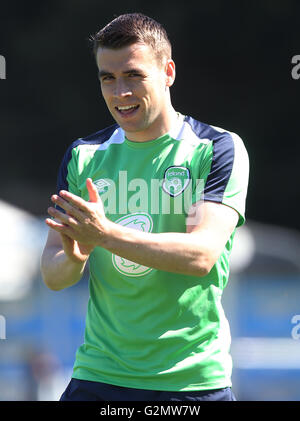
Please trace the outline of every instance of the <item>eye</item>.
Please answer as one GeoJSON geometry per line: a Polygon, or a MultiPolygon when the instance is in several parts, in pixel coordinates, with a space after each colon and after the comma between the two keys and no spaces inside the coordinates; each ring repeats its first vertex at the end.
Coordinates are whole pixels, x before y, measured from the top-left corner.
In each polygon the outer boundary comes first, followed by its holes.
{"type": "Polygon", "coordinates": [[[110,81],[114,79],[112,75],[104,75],[106,76],[102,76],[101,79],[102,82],[106,82],[110,81]]]}
{"type": "Polygon", "coordinates": [[[135,77],[140,77],[141,75],[141,74],[134,72],[133,73],[129,73],[128,76],[128,77],[132,77],[130,78],[135,77]]]}

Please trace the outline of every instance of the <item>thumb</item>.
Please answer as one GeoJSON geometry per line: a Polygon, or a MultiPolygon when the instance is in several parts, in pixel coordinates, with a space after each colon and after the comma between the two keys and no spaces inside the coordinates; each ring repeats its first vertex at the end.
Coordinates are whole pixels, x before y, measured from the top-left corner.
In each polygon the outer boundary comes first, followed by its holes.
{"type": "Polygon", "coordinates": [[[91,178],[89,178],[86,180],[86,184],[89,194],[89,202],[97,203],[102,201],[101,200],[99,196],[98,191],[96,187],[93,183],[91,178]]]}

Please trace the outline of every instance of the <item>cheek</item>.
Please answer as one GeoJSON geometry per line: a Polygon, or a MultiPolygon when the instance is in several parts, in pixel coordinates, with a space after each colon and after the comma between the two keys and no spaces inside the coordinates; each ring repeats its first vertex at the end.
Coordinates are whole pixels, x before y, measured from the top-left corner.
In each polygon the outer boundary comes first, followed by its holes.
{"type": "Polygon", "coordinates": [[[163,97],[165,90],[165,85],[162,80],[158,80],[156,79],[152,81],[150,81],[150,82],[145,90],[145,96],[152,102],[162,102],[163,97]]]}
{"type": "Polygon", "coordinates": [[[152,90],[152,96],[151,94],[152,102],[153,103],[155,103],[157,107],[163,106],[164,103],[165,89],[164,85],[160,84],[160,85],[158,84],[154,87],[156,88],[152,90]]]}
{"type": "Polygon", "coordinates": [[[101,91],[103,98],[107,105],[108,103],[109,105],[110,99],[111,95],[112,96],[110,92],[112,90],[108,87],[110,86],[101,85],[101,91]]]}
{"type": "Polygon", "coordinates": [[[162,77],[162,75],[160,75],[155,79],[155,83],[153,85],[153,90],[154,94],[160,101],[163,100],[163,97],[165,93],[166,87],[166,83],[165,78],[162,77]]]}
{"type": "Polygon", "coordinates": [[[106,102],[107,102],[106,99],[107,96],[105,88],[104,89],[102,85],[100,85],[101,92],[102,96],[105,101],[106,102]]]}

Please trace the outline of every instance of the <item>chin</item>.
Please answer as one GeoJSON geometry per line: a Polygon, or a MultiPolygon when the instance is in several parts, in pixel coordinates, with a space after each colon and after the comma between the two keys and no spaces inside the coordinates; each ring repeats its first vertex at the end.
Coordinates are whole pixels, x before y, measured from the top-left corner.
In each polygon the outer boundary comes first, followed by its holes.
{"type": "Polygon", "coordinates": [[[134,133],[145,130],[146,129],[142,126],[139,126],[138,124],[127,122],[121,122],[116,120],[116,121],[123,130],[129,133],[134,133]]]}

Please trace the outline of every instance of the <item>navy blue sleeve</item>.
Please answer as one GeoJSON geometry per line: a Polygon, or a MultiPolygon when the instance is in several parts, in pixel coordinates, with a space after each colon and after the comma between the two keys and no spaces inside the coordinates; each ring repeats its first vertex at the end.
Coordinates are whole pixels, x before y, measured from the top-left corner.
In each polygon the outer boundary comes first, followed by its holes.
{"type": "Polygon", "coordinates": [[[231,176],[233,167],[235,151],[234,150],[234,143],[232,137],[227,133],[223,133],[213,140],[213,153],[210,172],[207,177],[204,192],[204,200],[209,200],[216,201],[222,203],[225,191],[231,176]]]}

